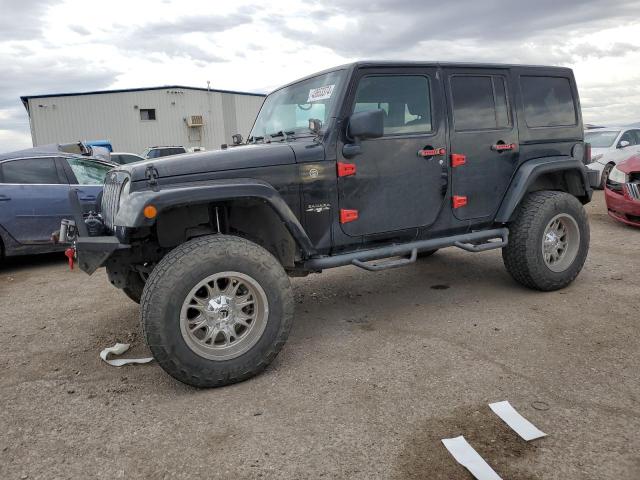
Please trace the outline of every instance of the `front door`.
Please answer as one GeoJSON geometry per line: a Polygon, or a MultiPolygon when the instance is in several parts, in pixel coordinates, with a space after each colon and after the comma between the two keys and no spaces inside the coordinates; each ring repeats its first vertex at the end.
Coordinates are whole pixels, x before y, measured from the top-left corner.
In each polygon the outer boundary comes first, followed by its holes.
{"type": "Polygon", "coordinates": [[[69,186],[63,172],[57,170],[54,158],[30,158],[7,161],[1,164],[0,173],[0,223],[15,240],[22,244],[47,244],[51,242],[51,234],[60,228],[60,223],[63,218],[68,218],[70,210],[68,196],[69,186]]]}
{"type": "Polygon", "coordinates": [[[408,69],[372,68],[359,70],[355,79],[356,84],[348,101],[348,115],[361,111],[379,109],[384,110],[384,135],[380,138],[363,140],[360,145],[361,152],[356,156],[344,156],[342,146],[350,140],[338,144],[338,162],[350,165],[338,179],[338,187],[342,229],[349,236],[364,236],[428,226],[435,221],[442,207],[446,186],[447,165],[446,158],[446,128],[443,118],[441,83],[434,68],[412,68],[408,69]]]}
{"type": "Polygon", "coordinates": [[[518,163],[518,134],[514,118],[513,93],[509,87],[509,71],[501,69],[485,69],[453,68],[445,71],[450,128],[450,151],[452,155],[452,193],[454,197],[453,208],[454,215],[461,220],[477,220],[490,219],[497,211],[518,163]]]}

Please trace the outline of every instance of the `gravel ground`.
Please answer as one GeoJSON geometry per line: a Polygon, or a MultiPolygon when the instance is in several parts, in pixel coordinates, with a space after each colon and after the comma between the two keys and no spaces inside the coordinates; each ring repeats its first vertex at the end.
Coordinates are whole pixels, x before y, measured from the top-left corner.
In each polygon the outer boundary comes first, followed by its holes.
{"type": "Polygon", "coordinates": [[[349,266],[293,281],[297,302],[296,320],[287,345],[266,373],[241,384],[215,390],[196,390],[174,381],[155,364],[115,368],[99,361],[98,351],[118,341],[132,344],[131,355],[147,355],[138,322],[138,306],[108,284],[103,270],[92,276],[68,271],[61,255],[11,259],[0,268],[0,478],[154,478],[227,478],[472,479],[446,452],[439,439],[463,434],[504,479],[640,479],[640,359],[639,312],[640,231],[613,222],[606,215],[601,191],[589,207],[592,232],[591,252],[581,276],[566,290],[543,294],[519,287],[508,277],[497,250],[476,255],[450,248],[409,267],[372,274],[349,266]],[[521,440],[489,410],[487,403],[506,399],[549,436],[529,443],[521,440]]]}

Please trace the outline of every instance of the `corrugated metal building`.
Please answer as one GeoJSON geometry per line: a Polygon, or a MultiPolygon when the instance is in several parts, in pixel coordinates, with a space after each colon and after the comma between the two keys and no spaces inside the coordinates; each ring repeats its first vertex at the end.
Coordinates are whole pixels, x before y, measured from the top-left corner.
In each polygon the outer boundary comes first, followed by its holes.
{"type": "Polygon", "coordinates": [[[203,147],[208,150],[217,149],[224,143],[231,143],[233,134],[240,133],[246,138],[264,99],[264,95],[251,93],[178,86],[160,87],[30,96],[20,97],[29,115],[33,146],[82,140],[109,139],[116,151],[128,152],[140,154],[149,146],[183,145],[187,148],[203,147]]]}

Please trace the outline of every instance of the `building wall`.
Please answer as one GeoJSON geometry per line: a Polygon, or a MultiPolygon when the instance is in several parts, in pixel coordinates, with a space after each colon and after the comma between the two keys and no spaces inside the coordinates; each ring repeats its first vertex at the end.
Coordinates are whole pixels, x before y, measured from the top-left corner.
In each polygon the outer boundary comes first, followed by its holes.
{"type": "Polygon", "coordinates": [[[141,154],[146,147],[157,145],[183,145],[187,147],[203,146],[208,150],[217,149],[224,143],[231,143],[231,134],[240,133],[246,138],[264,99],[262,96],[225,93],[220,92],[170,88],[165,89],[28,99],[33,146],[82,140],[109,139],[115,150],[141,154]],[[188,128],[184,118],[193,115],[203,115],[204,127],[188,128]],[[156,120],[141,120],[140,109],[156,109],[156,120]]]}

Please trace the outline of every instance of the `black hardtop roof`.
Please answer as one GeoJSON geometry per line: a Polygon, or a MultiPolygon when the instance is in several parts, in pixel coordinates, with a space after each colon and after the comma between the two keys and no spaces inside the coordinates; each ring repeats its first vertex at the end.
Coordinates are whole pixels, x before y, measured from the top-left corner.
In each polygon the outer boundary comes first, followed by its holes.
{"type": "Polygon", "coordinates": [[[44,94],[21,96],[20,98],[25,108],[28,108],[28,100],[32,99],[56,97],[62,97],[79,96],[105,94],[133,92],[139,92],[153,90],[179,89],[186,90],[209,91],[209,92],[220,93],[255,96],[264,97],[266,94],[260,93],[239,91],[219,89],[209,89],[202,87],[195,87],[176,85],[169,85],[165,86],[145,87],[136,88],[122,89],[103,90],[80,92],[60,93],[44,94]]]}
{"type": "Polygon", "coordinates": [[[288,83],[275,89],[274,91],[320,75],[340,70],[350,70],[367,67],[437,67],[444,68],[448,67],[467,68],[481,68],[493,69],[497,68],[504,69],[518,68],[536,70],[548,70],[552,69],[566,74],[572,72],[570,67],[538,65],[516,64],[488,63],[472,62],[453,62],[431,61],[400,61],[378,60],[362,60],[333,67],[317,72],[311,74],[288,83]]]}

